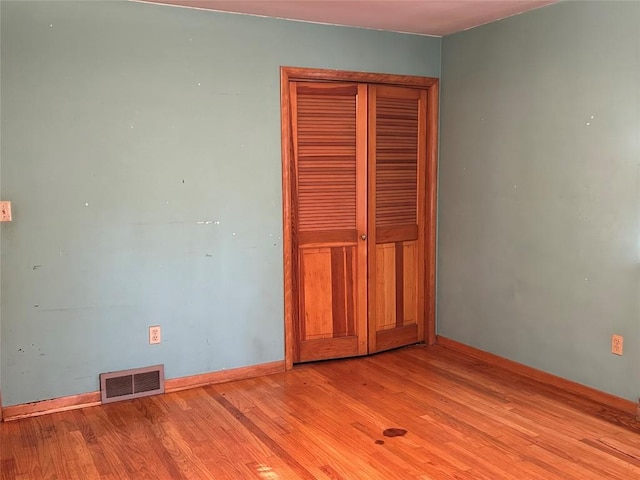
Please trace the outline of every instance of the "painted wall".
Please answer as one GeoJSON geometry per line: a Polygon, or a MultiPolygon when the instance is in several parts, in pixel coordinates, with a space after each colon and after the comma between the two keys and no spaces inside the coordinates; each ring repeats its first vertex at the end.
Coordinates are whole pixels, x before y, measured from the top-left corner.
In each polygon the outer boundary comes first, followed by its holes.
{"type": "Polygon", "coordinates": [[[283,359],[283,292],[279,66],[286,65],[439,76],[441,39],[124,2],[1,2],[2,162],[2,196],[13,201],[15,222],[2,226],[2,403],[9,405],[97,390],[99,372],[163,363],[170,378],[283,359]],[[147,327],[156,323],[162,326],[163,343],[148,346],[147,327]]]}
{"type": "Polygon", "coordinates": [[[562,2],[558,4],[443,38],[439,215],[438,334],[635,401],[640,394],[640,180],[640,2],[562,2]],[[624,354],[621,358],[610,353],[611,334],[625,335],[624,354]]]}

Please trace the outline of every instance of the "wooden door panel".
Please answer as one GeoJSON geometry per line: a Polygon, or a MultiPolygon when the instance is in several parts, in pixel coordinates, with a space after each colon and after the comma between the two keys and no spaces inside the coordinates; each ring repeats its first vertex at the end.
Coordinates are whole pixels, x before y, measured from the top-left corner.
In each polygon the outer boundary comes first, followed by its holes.
{"type": "Polygon", "coordinates": [[[356,328],[354,311],[356,302],[354,284],[354,274],[357,268],[354,247],[333,247],[329,248],[302,248],[300,263],[302,275],[301,290],[303,302],[302,312],[305,316],[303,335],[303,340],[323,338],[334,338],[354,335],[356,328]]]}
{"type": "Polygon", "coordinates": [[[308,362],[326,359],[332,359],[350,357],[358,355],[359,343],[357,337],[342,337],[333,339],[329,341],[325,339],[313,339],[300,342],[299,349],[299,358],[296,362],[308,362]]]}
{"type": "Polygon", "coordinates": [[[300,341],[300,362],[350,356],[358,352],[358,345],[356,316],[357,292],[355,288],[357,266],[354,246],[341,247],[303,248],[300,255],[301,277],[301,308],[300,315],[305,317],[301,324],[300,341]]]}
{"type": "Polygon", "coordinates": [[[369,288],[370,316],[369,349],[371,353],[422,341],[424,337],[424,285],[425,263],[424,249],[425,227],[424,217],[425,213],[426,135],[426,94],[424,90],[410,88],[369,86],[369,136],[368,140],[369,192],[369,240],[375,252],[370,251],[369,264],[369,288]]]}
{"type": "Polygon", "coordinates": [[[301,328],[301,336],[302,340],[333,337],[332,310],[332,292],[330,288],[324,288],[332,284],[331,249],[327,248],[320,249],[306,249],[301,251],[300,265],[301,277],[301,313],[305,316],[301,328]]]}
{"type": "Polygon", "coordinates": [[[295,203],[297,207],[296,229],[298,276],[298,307],[296,325],[296,348],[294,352],[294,362],[301,362],[367,354],[366,285],[366,243],[359,238],[366,230],[366,102],[366,85],[300,82],[290,84],[292,104],[292,127],[295,180],[295,203]]]}
{"type": "Polygon", "coordinates": [[[376,326],[375,331],[387,330],[396,326],[396,280],[395,257],[395,244],[375,245],[376,267],[375,284],[376,296],[375,312],[376,326]]]}
{"type": "Polygon", "coordinates": [[[417,242],[413,241],[396,243],[396,251],[402,252],[402,261],[397,261],[396,265],[400,265],[402,271],[399,275],[402,279],[402,284],[400,288],[402,292],[402,299],[398,302],[403,306],[399,309],[402,313],[403,317],[397,324],[404,326],[418,323],[419,319],[418,314],[418,298],[417,294],[418,280],[418,267],[417,242]]]}
{"type": "Polygon", "coordinates": [[[410,325],[417,323],[418,319],[417,286],[418,278],[416,241],[376,244],[376,303],[375,307],[376,327],[377,332],[410,325]]]}
{"type": "Polygon", "coordinates": [[[382,351],[400,347],[417,343],[419,336],[418,325],[414,324],[387,330],[376,332],[375,338],[377,351],[382,351]]]}

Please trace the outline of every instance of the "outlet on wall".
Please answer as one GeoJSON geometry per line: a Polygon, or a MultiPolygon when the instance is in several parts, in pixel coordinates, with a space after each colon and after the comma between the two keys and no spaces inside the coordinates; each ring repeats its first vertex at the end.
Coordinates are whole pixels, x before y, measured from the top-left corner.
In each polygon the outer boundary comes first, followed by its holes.
{"type": "Polygon", "coordinates": [[[614,334],[613,336],[612,334],[611,351],[612,353],[618,355],[623,355],[623,336],[614,334]]]}
{"type": "Polygon", "coordinates": [[[160,344],[161,342],[161,328],[158,324],[157,326],[150,326],[149,329],[149,344],[160,344]]]}
{"type": "Polygon", "coordinates": [[[12,220],[11,207],[11,202],[9,201],[0,201],[0,222],[11,222],[12,220]]]}

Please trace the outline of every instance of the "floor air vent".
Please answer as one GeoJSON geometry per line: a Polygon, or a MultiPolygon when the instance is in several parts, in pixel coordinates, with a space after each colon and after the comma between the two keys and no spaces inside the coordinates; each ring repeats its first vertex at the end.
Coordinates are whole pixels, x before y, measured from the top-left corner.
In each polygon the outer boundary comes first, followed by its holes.
{"type": "Polygon", "coordinates": [[[164,365],[157,365],[155,366],[147,367],[100,374],[100,384],[102,403],[108,403],[164,393],[164,365]]]}

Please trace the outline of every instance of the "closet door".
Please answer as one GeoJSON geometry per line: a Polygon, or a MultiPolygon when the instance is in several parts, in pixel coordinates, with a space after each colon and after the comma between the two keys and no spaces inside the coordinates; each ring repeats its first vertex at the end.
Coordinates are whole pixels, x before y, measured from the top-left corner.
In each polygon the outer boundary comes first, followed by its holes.
{"type": "Polygon", "coordinates": [[[297,285],[297,318],[294,322],[294,340],[293,361],[300,362],[367,354],[367,280],[366,276],[367,266],[367,207],[366,108],[367,86],[344,83],[291,82],[290,89],[293,154],[294,208],[293,227],[297,249],[294,285],[297,285]]]}
{"type": "Polygon", "coordinates": [[[369,86],[368,160],[369,170],[368,194],[369,209],[369,353],[376,352],[424,341],[425,297],[425,231],[426,139],[426,90],[384,86],[369,86]]]}

